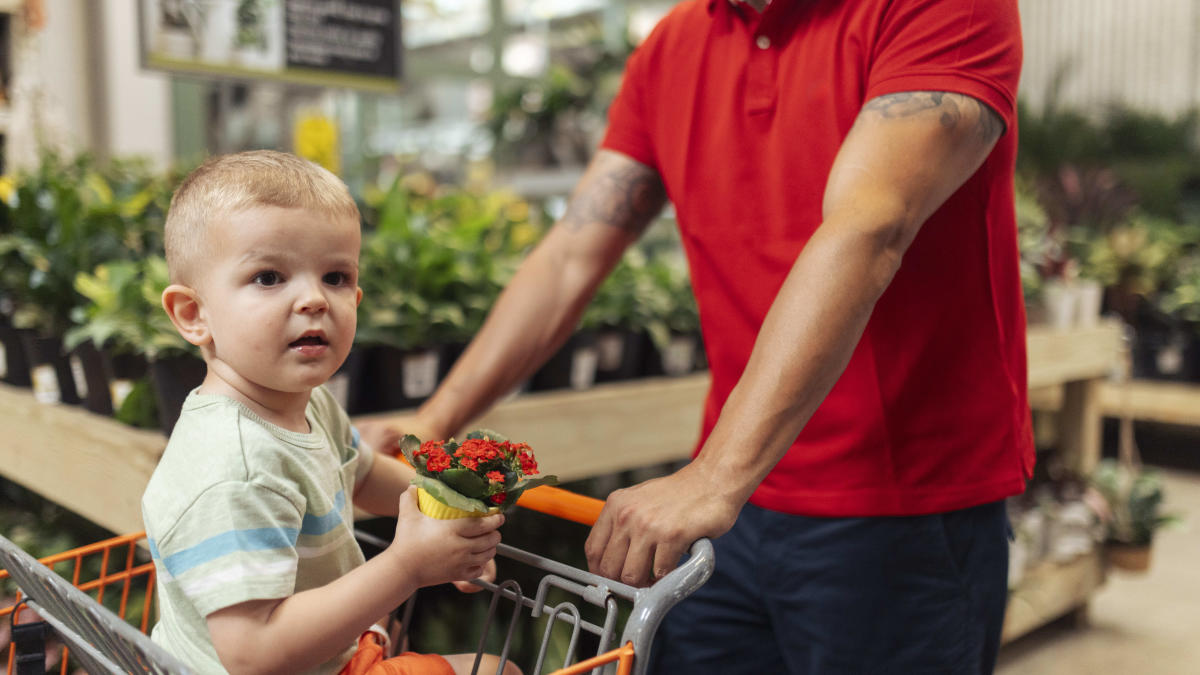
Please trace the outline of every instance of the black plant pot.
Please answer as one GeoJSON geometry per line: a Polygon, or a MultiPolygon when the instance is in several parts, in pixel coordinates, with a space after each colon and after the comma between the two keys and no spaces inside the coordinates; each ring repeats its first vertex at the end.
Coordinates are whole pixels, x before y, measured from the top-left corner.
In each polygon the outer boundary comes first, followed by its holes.
{"type": "Polygon", "coordinates": [[[106,416],[111,416],[114,410],[110,391],[109,378],[102,354],[89,339],[73,349],[69,357],[72,364],[72,370],[75,375],[77,392],[83,400],[83,404],[89,411],[106,416]]]}
{"type": "Polygon", "coordinates": [[[377,346],[373,352],[372,373],[376,378],[374,389],[373,411],[388,411],[415,407],[427,399],[433,394],[442,376],[443,348],[439,346],[412,350],[403,350],[388,346],[377,346]]]}
{"type": "Polygon", "coordinates": [[[112,353],[106,349],[101,351],[108,383],[109,398],[114,411],[119,411],[125,399],[133,389],[137,381],[145,377],[149,369],[149,364],[144,354],[130,353],[112,353]]]}
{"type": "Polygon", "coordinates": [[[44,403],[79,404],[81,400],[76,391],[75,378],[69,359],[63,348],[62,338],[54,336],[42,336],[31,330],[19,330],[26,358],[28,362],[33,390],[36,399],[44,403]]]}
{"type": "Polygon", "coordinates": [[[596,356],[596,382],[618,381],[632,379],[642,375],[645,346],[647,339],[644,333],[630,329],[610,329],[597,332],[595,342],[596,356]]]}
{"type": "Polygon", "coordinates": [[[11,385],[21,387],[31,387],[31,379],[29,366],[20,332],[4,322],[0,327],[0,380],[11,385]]]}
{"type": "Polygon", "coordinates": [[[568,340],[532,377],[530,389],[536,391],[570,388],[577,390],[584,390],[592,387],[595,381],[597,356],[595,344],[595,333],[591,331],[581,331],[572,335],[568,340]]]}
{"type": "Polygon", "coordinates": [[[160,424],[163,431],[169,435],[178,419],[182,405],[188,394],[203,382],[206,372],[206,365],[202,359],[191,355],[184,355],[153,360],[150,365],[151,376],[153,380],[160,424]]]}
{"type": "Polygon", "coordinates": [[[371,349],[369,346],[354,346],[342,365],[326,384],[327,388],[338,402],[348,414],[353,415],[366,412],[364,404],[370,393],[364,381],[368,373],[367,366],[371,349]]]}
{"type": "Polygon", "coordinates": [[[1200,377],[1200,340],[1193,332],[1175,329],[1159,329],[1143,327],[1134,332],[1131,348],[1132,374],[1133,378],[1175,381],[1192,381],[1200,377]]]}

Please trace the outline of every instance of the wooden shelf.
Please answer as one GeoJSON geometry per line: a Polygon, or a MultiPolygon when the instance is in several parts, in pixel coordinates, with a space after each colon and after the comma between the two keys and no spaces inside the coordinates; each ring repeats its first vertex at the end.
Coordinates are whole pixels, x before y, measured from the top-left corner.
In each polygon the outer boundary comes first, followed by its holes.
{"type": "MultiPolygon", "coordinates": [[[[568,391],[526,394],[501,404],[469,426],[491,427],[529,442],[537,449],[540,465],[567,481],[688,458],[699,432],[704,398],[708,387],[707,373],[680,378],[655,378],[603,385],[582,392],[568,391]]],[[[0,473],[117,533],[141,530],[140,497],[166,442],[162,434],[131,428],[76,407],[38,404],[27,390],[0,384],[0,428],[6,431],[0,446],[0,473]]],[[[1100,455],[1101,383],[1121,361],[1122,335],[1119,325],[1105,323],[1093,328],[1069,332],[1031,328],[1028,335],[1030,382],[1042,387],[1060,387],[1060,431],[1077,467],[1092,467],[1100,455]]],[[[1014,594],[1004,634],[1008,640],[1086,604],[1088,595],[1104,580],[1098,554],[1062,566],[1045,566],[1030,571],[1014,594]]]]}
{"type": "Polygon", "coordinates": [[[1044,562],[1027,571],[1016,589],[1010,593],[1002,635],[1002,642],[1009,642],[1053,620],[1085,607],[1091,594],[1104,583],[1105,569],[1102,550],[1098,549],[1067,563],[1044,562]]]}

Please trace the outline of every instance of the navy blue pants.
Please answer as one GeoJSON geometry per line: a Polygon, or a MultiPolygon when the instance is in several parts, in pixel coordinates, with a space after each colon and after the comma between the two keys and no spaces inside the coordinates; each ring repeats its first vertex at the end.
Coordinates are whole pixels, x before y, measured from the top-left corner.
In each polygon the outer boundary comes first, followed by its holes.
{"type": "Polygon", "coordinates": [[[1003,501],[943,514],[908,517],[854,518],[814,518],[777,513],[747,504],[732,530],[715,541],[716,569],[710,581],[668,614],[653,643],[651,673],[794,675],[860,674],[991,674],[995,662],[1006,604],[1009,526],[1003,501]]]}

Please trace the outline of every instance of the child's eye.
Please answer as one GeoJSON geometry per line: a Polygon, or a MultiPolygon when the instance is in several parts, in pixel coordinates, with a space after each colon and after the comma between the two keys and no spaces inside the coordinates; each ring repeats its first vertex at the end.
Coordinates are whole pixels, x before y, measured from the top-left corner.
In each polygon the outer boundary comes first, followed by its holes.
{"type": "Polygon", "coordinates": [[[344,285],[349,283],[350,276],[343,272],[331,272],[324,275],[323,278],[324,283],[334,286],[344,285]]]}
{"type": "Polygon", "coordinates": [[[280,274],[274,271],[264,271],[256,274],[252,280],[255,284],[266,287],[274,286],[282,281],[282,278],[280,274]]]}

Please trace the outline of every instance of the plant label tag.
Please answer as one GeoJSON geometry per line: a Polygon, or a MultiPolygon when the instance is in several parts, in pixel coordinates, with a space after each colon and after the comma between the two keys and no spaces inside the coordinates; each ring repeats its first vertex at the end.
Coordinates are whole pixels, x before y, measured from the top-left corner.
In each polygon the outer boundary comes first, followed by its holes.
{"type": "Polygon", "coordinates": [[[625,343],[624,337],[621,333],[613,332],[605,332],[596,337],[596,348],[598,357],[596,369],[605,372],[618,370],[622,362],[625,343]]]}
{"type": "Polygon", "coordinates": [[[69,364],[77,395],[82,399],[87,397],[88,391],[87,380],[82,362],[78,355],[71,355],[69,358],[69,364]]]}
{"type": "Polygon", "coordinates": [[[8,371],[6,353],[5,347],[3,343],[0,343],[0,379],[7,377],[8,371]]]}
{"type": "Polygon", "coordinates": [[[695,352],[695,342],[688,336],[678,336],[671,339],[663,355],[663,370],[667,375],[676,376],[690,373],[694,364],[695,352]]]}
{"type": "Polygon", "coordinates": [[[110,382],[110,394],[112,405],[115,410],[119,410],[134,387],[134,381],[126,379],[120,379],[110,382]]]}
{"type": "Polygon", "coordinates": [[[348,407],[349,381],[349,375],[345,373],[335,373],[326,383],[326,387],[338,403],[344,410],[348,407]]]}
{"type": "Polygon", "coordinates": [[[571,364],[570,383],[571,388],[577,390],[589,389],[594,383],[598,357],[597,351],[593,346],[578,348],[574,351],[571,364]]]}
{"type": "Polygon", "coordinates": [[[31,372],[34,395],[37,401],[48,404],[59,403],[62,399],[57,375],[54,368],[51,364],[41,364],[33,368],[31,372]]]}
{"type": "Polygon", "coordinates": [[[433,350],[406,355],[403,360],[402,367],[402,392],[406,398],[418,398],[430,396],[436,388],[439,362],[438,354],[433,350]]]}

